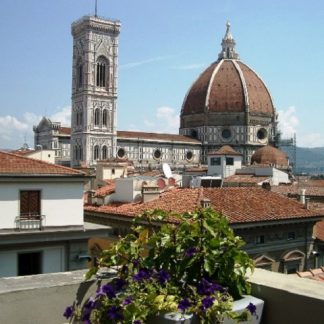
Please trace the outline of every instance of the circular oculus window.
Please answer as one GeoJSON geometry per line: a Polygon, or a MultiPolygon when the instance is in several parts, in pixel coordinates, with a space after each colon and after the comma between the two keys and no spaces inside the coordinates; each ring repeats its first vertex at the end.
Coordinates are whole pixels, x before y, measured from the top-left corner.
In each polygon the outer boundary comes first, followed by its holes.
{"type": "Polygon", "coordinates": [[[223,129],[222,132],[222,134],[221,134],[224,140],[225,139],[229,139],[232,135],[231,130],[229,129],[223,129]]]}
{"type": "Polygon", "coordinates": [[[193,158],[193,152],[191,151],[187,151],[186,154],[186,160],[191,161],[193,158]]]}
{"type": "Polygon", "coordinates": [[[267,130],[264,128],[260,128],[257,132],[257,138],[260,140],[265,140],[267,137],[267,130]]]}
{"type": "Polygon", "coordinates": [[[154,159],[158,160],[161,159],[162,155],[161,151],[158,149],[156,149],[153,154],[154,159]]]}
{"type": "Polygon", "coordinates": [[[124,148],[119,148],[117,152],[117,157],[120,158],[124,158],[126,156],[126,152],[124,148]]]}

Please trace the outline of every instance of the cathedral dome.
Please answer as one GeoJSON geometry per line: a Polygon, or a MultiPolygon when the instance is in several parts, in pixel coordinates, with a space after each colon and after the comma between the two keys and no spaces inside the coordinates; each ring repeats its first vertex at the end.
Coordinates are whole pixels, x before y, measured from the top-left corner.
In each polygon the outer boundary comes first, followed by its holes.
{"type": "Polygon", "coordinates": [[[248,66],[239,60],[239,56],[235,51],[235,42],[229,30],[231,24],[227,23],[227,30],[222,42],[222,50],[217,61],[213,63],[204,71],[200,75],[190,88],[184,100],[181,113],[181,117],[198,114],[221,113],[242,113],[247,112],[251,115],[270,117],[274,117],[275,111],[274,106],[269,91],[259,76],[248,66]]]}
{"type": "Polygon", "coordinates": [[[267,145],[255,151],[251,158],[251,164],[255,164],[270,165],[286,167],[289,165],[288,159],[286,154],[282,151],[272,146],[268,145],[267,145]]]}

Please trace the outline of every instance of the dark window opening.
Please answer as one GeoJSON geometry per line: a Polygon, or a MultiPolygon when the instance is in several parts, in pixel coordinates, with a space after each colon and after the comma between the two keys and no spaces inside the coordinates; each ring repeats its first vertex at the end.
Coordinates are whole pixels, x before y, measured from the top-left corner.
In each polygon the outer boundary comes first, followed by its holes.
{"type": "Polygon", "coordinates": [[[263,128],[262,128],[258,130],[257,134],[257,138],[260,140],[264,140],[267,136],[267,130],[263,128]]]}
{"type": "Polygon", "coordinates": [[[287,239],[290,240],[294,240],[295,238],[295,232],[288,232],[287,239]]]}
{"type": "Polygon", "coordinates": [[[221,165],[221,158],[219,157],[212,157],[210,160],[211,165],[213,166],[217,166],[221,165]]]}
{"type": "Polygon", "coordinates": [[[229,139],[231,136],[231,131],[228,129],[224,129],[222,132],[222,137],[225,139],[229,139]]]}
{"type": "Polygon", "coordinates": [[[102,120],[103,126],[107,127],[108,125],[108,113],[106,109],[104,110],[103,111],[103,115],[102,120]]]}
{"type": "Polygon", "coordinates": [[[105,160],[106,160],[108,156],[107,152],[108,154],[107,147],[108,146],[103,146],[102,151],[102,159],[105,160]]]}
{"type": "Polygon", "coordinates": [[[190,136],[191,134],[191,137],[196,138],[198,137],[198,135],[197,131],[193,129],[194,130],[191,130],[190,134],[191,132],[190,136]]]}
{"type": "Polygon", "coordinates": [[[100,120],[99,115],[100,114],[99,109],[96,109],[95,112],[95,126],[99,126],[99,121],[100,123],[99,118],[100,120]]]}
{"type": "Polygon", "coordinates": [[[31,252],[27,253],[19,253],[18,256],[18,276],[33,275],[42,273],[42,253],[40,252],[31,252]]]}
{"type": "Polygon", "coordinates": [[[40,191],[20,191],[20,216],[38,216],[41,214],[40,211],[40,191]]]}
{"type": "Polygon", "coordinates": [[[261,236],[257,236],[256,239],[256,244],[264,244],[265,243],[265,239],[264,235],[259,235],[261,236]]]}
{"type": "Polygon", "coordinates": [[[83,83],[83,66],[81,63],[78,67],[78,86],[79,88],[82,87],[83,83]]]}
{"type": "Polygon", "coordinates": [[[234,158],[232,157],[226,157],[226,165],[234,165],[234,158]]]}
{"type": "Polygon", "coordinates": [[[120,158],[124,158],[126,154],[125,149],[121,148],[119,148],[117,152],[117,157],[120,158]]]}
{"type": "Polygon", "coordinates": [[[193,152],[191,151],[187,151],[186,154],[186,158],[189,162],[190,161],[193,159],[193,152]]]}
{"type": "Polygon", "coordinates": [[[158,149],[156,149],[153,154],[154,158],[158,160],[159,159],[161,158],[162,154],[160,150],[158,149]]]}
{"type": "Polygon", "coordinates": [[[99,147],[97,144],[94,148],[94,160],[98,160],[99,158],[99,147]]]}
{"type": "Polygon", "coordinates": [[[106,85],[106,63],[104,62],[99,62],[97,63],[96,74],[96,83],[97,87],[105,87],[106,85]]]}

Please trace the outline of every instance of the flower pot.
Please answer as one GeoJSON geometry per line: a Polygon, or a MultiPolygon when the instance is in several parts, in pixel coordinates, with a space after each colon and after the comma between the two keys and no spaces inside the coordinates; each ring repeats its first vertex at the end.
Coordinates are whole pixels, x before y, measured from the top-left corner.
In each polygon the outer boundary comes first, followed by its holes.
{"type": "MultiPolygon", "coordinates": [[[[248,295],[239,300],[233,302],[233,311],[238,312],[243,312],[250,303],[256,306],[256,314],[251,316],[248,322],[240,322],[245,324],[258,324],[261,322],[261,318],[263,309],[264,301],[255,297],[248,295]]],[[[162,314],[157,317],[152,318],[148,320],[147,324],[199,324],[199,320],[192,315],[188,314],[174,313],[165,313],[167,314],[162,314]]],[[[238,322],[231,319],[226,318],[223,324],[233,324],[238,322]]]]}
{"type": "MultiPolygon", "coordinates": [[[[264,301],[258,298],[254,297],[250,295],[246,295],[241,299],[233,302],[233,311],[240,313],[241,312],[245,310],[247,306],[251,303],[256,306],[256,314],[252,315],[249,320],[250,321],[240,323],[257,324],[261,323],[261,318],[263,310],[264,302],[264,301]]],[[[224,322],[224,324],[232,324],[237,323],[231,319],[226,318],[224,322]]]]}

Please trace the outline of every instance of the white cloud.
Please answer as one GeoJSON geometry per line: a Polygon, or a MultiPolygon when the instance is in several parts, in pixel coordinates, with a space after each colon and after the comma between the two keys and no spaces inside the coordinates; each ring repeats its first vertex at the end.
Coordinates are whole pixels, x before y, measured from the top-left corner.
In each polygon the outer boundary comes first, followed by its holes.
{"type": "Polygon", "coordinates": [[[65,106],[67,107],[59,108],[60,110],[53,114],[49,117],[51,121],[60,122],[61,122],[62,126],[69,126],[70,128],[71,122],[71,106],[65,106]]]}
{"type": "MultiPolygon", "coordinates": [[[[0,116],[0,148],[10,148],[15,149],[21,147],[25,141],[33,148],[34,142],[33,126],[38,124],[42,117],[41,115],[37,115],[31,112],[25,112],[21,118],[14,116],[6,115],[8,116],[0,116]]],[[[67,106],[62,108],[58,108],[58,111],[48,117],[53,121],[62,123],[62,126],[70,126],[71,112],[71,106],[67,106]]]]}
{"type": "Polygon", "coordinates": [[[294,106],[290,106],[287,110],[282,110],[278,111],[279,117],[279,122],[278,126],[283,138],[288,137],[292,137],[296,132],[297,134],[297,129],[299,124],[299,120],[296,114],[296,109],[294,106]]]}
{"type": "Polygon", "coordinates": [[[179,114],[175,112],[176,111],[172,108],[166,106],[162,106],[157,109],[156,116],[158,121],[157,123],[162,130],[166,132],[174,133],[178,133],[179,127],[179,114]]]}
{"type": "Polygon", "coordinates": [[[143,120],[143,124],[139,126],[132,124],[127,128],[133,131],[137,131],[141,129],[147,132],[166,133],[177,134],[179,130],[179,114],[175,112],[173,108],[165,106],[160,106],[162,107],[156,108],[155,119],[151,120],[145,119],[143,120]]]}
{"type": "Polygon", "coordinates": [[[300,124],[299,117],[298,119],[296,107],[290,106],[285,110],[281,110],[277,113],[279,113],[279,122],[278,126],[282,134],[282,138],[290,138],[297,134],[297,146],[302,147],[320,147],[324,146],[324,135],[318,132],[305,133],[300,131],[298,128],[300,124]]]}

